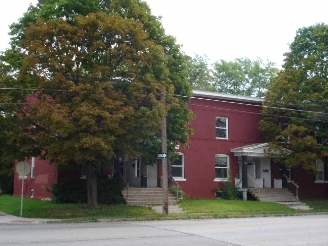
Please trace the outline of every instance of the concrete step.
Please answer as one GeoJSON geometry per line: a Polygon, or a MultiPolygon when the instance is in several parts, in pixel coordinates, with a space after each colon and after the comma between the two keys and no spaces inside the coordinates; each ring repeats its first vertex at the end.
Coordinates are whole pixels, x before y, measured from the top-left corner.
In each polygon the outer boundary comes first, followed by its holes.
{"type": "MultiPolygon", "coordinates": [[[[125,199],[126,203],[129,205],[161,205],[163,202],[163,189],[161,188],[142,188],[128,187],[122,191],[122,194],[125,199]]],[[[177,204],[177,200],[175,196],[169,192],[168,197],[168,204],[177,204]]]]}
{"type": "Polygon", "coordinates": [[[248,190],[252,195],[255,198],[260,201],[267,202],[273,202],[281,204],[289,207],[295,209],[306,210],[310,210],[311,208],[305,204],[299,201],[299,199],[292,193],[287,189],[277,189],[271,188],[273,189],[248,189],[248,190]]]}
{"type": "Polygon", "coordinates": [[[281,204],[297,210],[311,210],[311,208],[307,205],[299,201],[300,202],[279,202],[279,204],[281,204]]]}
{"type": "Polygon", "coordinates": [[[283,196],[262,196],[257,199],[261,201],[272,202],[295,202],[299,200],[295,197],[283,196]]]}

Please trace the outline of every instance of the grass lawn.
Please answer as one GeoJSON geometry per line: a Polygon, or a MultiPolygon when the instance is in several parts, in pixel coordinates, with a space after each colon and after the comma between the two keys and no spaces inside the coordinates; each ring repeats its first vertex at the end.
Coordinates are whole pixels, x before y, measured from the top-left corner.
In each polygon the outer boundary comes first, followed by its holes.
{"type": "MultiPolygon", "coordinates": [[[[185,213],[181,214],[171,214],[167,217],[184,219],[185,218],[199,218],[206,217],[221,218],[236,217],[257,216],[280,215],[285,215],[318,212],[328,212],[328,200],[303,200],[314,209],[310,211],[304,211],[294,210],[282,205],[267,202],[232,200],[227,200],[187,199],[181,200],[179,204],[185,213]]],[[[157,213],[148,206],[129,206],[124,204],[118,205],[101,205],[95,209],[89,209],[83,204],[56,204],[49,201],[43,201],[24,198],[23,203],[23,217],[30,218],[45,218],[69,220],[86,220],[109,219],[127,219],[131,218],[140,219],[158,219],[163,218],[161,214],[157,213]]],[[[0,211],[10,214],[20,216],[20,206],[21,202],[20,197],[15,197],[7,195],[0,195],[0,211]]]]}
{"type": "MultiPolygon", "coordinates": [[[[24,198],[23,201],[23,217],[30,218],[41,218],[64,219],[70,219],[75,220],[79,219],[84,220],[95,220],[101,218],[149,218],[155,218],[161,216],[149,207],[133,206],[128,206],[124,204],[116,205],[101,205],[97,208],[89,210],[85,204],[58,204],[47,201],[43,201],[24,198]]],[[[21,201],[20,197],[16,197],[7,195],[0,195],[0,211],[13,215],[20,216],[21,201]]]]}
{"type": "Polygon", "coordinates": [[[180,201],[180,205],[189,216],[211,216],[220,218],[225,217],[238,217],[259,215],[282,214],[286,214],[297,213],[297,211],[282,205],[274,203],[261,202],[255,201],[231,200],[207,200],[202,199],[198,200],[184,200],[180,201]]]}

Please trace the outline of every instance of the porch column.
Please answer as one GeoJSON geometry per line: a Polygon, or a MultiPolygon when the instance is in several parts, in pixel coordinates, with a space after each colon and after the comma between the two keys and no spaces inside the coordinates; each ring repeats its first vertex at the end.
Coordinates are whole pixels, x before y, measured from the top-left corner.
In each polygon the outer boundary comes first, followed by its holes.
{"type": "Polygon", "coordinates": [[[247,175],[247,156],[242,156],[242,188],[243,196],[243,200],[247,200],[247,191],[248,185],[247,178],[248,180],[247,175]]]}
{"type": "Polygon", "coordinates": [[[242,159],[242,188],[248,188],[247,175],[247,156],[244,156],[243,154],[242,159]]]}

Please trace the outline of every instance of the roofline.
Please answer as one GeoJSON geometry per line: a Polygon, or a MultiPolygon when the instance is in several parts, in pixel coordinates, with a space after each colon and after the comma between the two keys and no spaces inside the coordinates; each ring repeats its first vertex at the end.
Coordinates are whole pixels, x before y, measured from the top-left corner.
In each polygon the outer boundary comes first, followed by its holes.
{"type": "Polygon", "coordinates": [[[192,96],[195,97],[209,98],[214,99],[230,101],[235,101],[251,103],[256,104],[261,104],[264,102],[264,98],[253,97],[247,96],[237,95],[229,94],[214,92],[197,90],[193,90],[193,92],[192,96]]]}

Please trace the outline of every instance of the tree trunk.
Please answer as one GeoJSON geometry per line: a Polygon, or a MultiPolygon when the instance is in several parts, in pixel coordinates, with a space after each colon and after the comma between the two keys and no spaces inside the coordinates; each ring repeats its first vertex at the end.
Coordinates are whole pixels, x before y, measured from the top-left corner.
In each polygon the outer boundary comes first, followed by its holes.
{"type": "Polygon", "coordinates": [[[87,190],[87,197],[88,201],[87,202],[87,206],[90,208],[94,208],[98,206],[97,199],[97,171],[95,168],[95,167],[94,163],[87,163],[86,166],[86,172],[87,190]]]}

